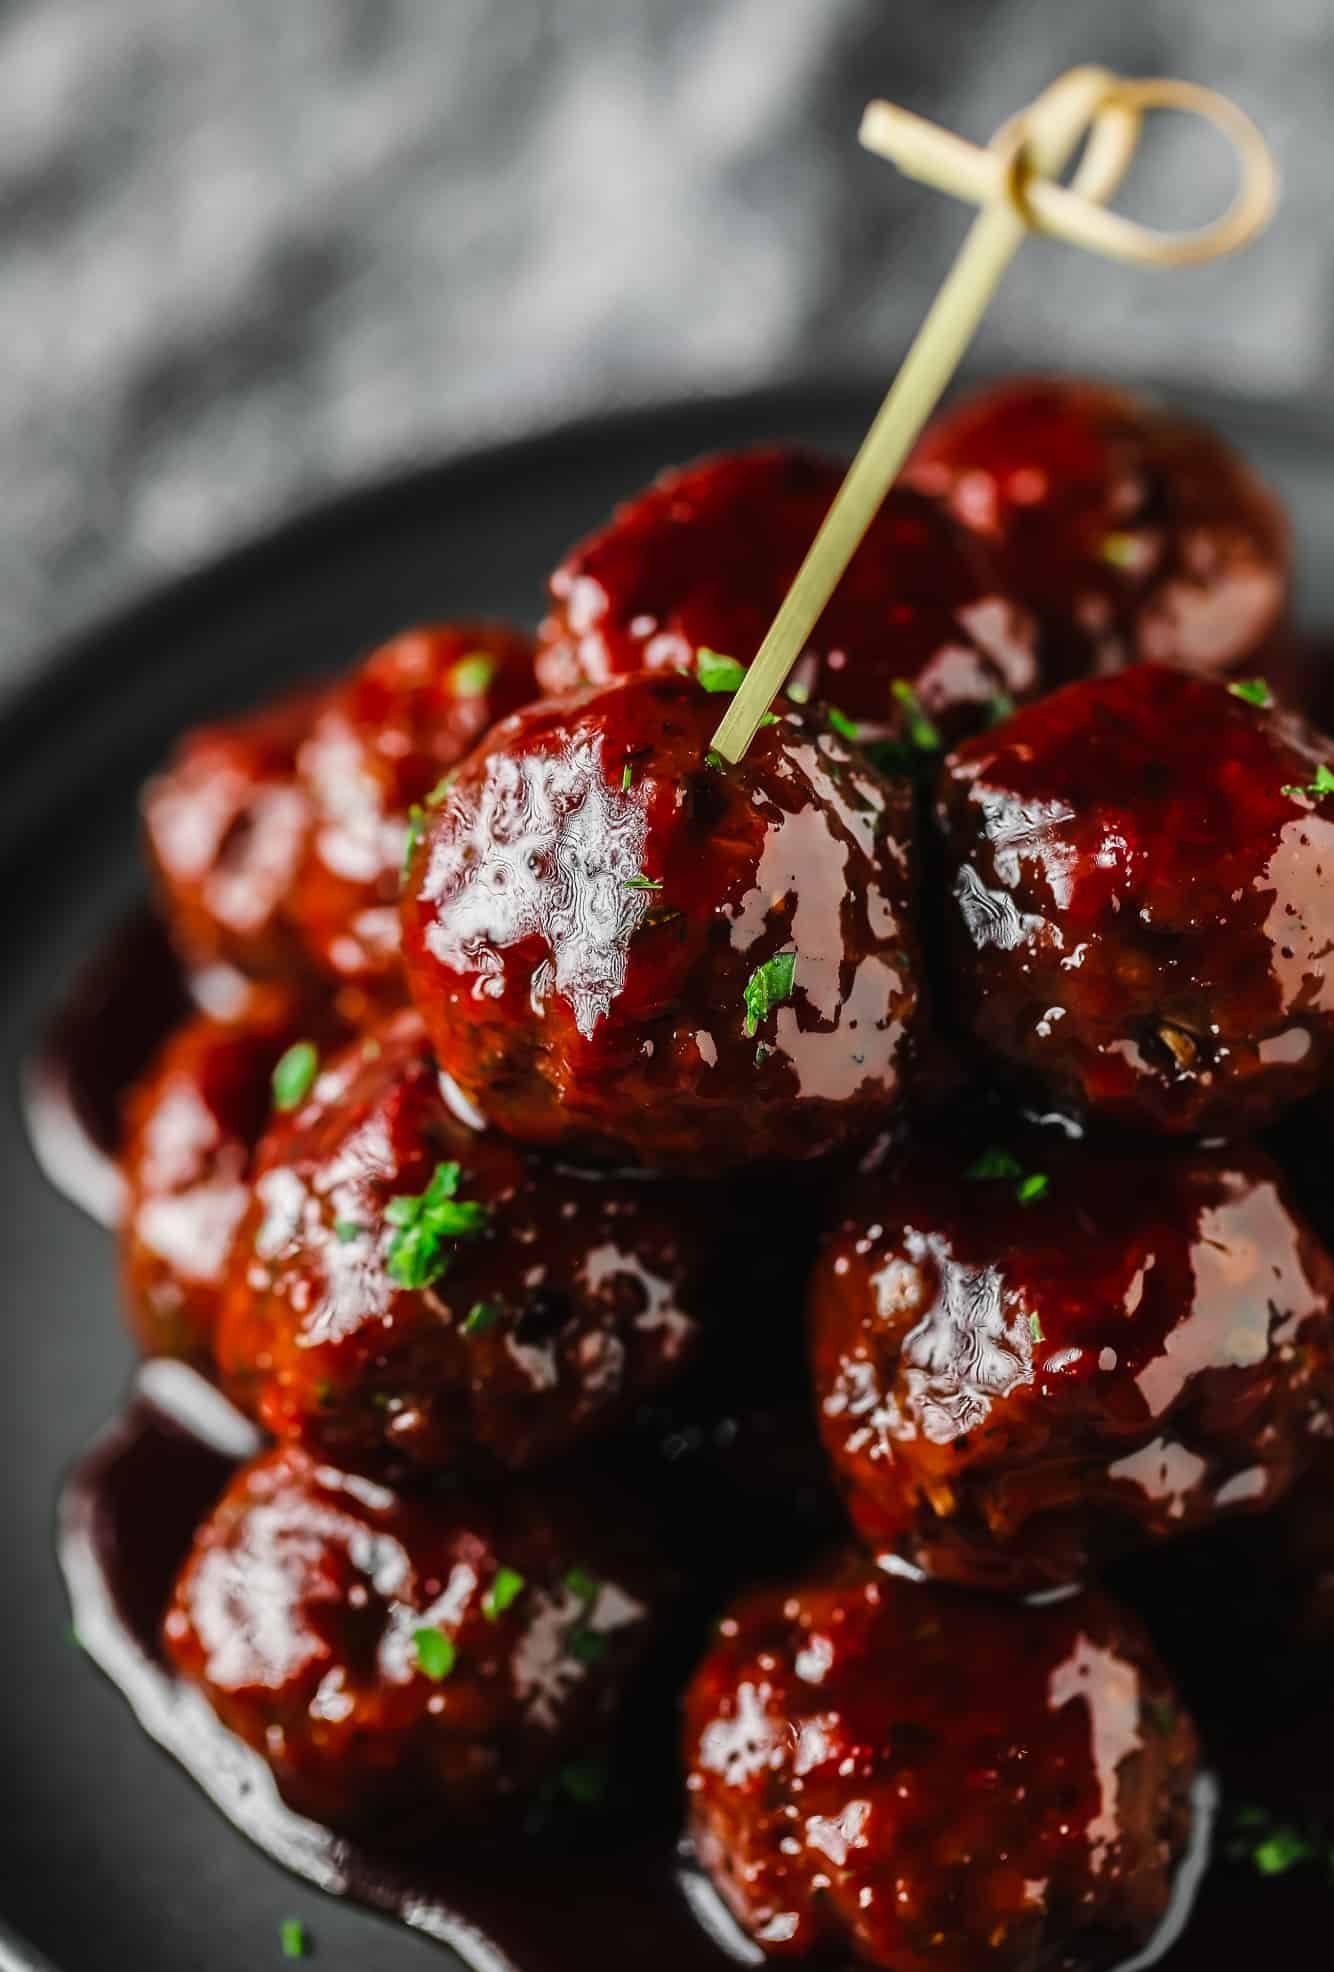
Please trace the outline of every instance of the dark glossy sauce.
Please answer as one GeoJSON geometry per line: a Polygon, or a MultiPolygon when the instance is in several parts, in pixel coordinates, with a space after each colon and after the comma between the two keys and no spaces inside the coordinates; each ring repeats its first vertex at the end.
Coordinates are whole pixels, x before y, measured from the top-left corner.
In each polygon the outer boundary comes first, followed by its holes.
{"type": "MultiPolygon", "coordinates": [[[[61,1504],[60,1549],[78,1633],[85,1650],[123,1693],[145,1730],[180,1762],[228,1818],[266,1853],[317,1886],[381,1910],[453,1947],[476,1972],[597,1972],[634,1964],[637,1972],[697,1972],[760,1960],[680,1851],[680,1783],[667,1758],[646,1768],[611,1822],[567,1841],[534,1841],[516,1872],[514,1850],[442,1844],[440,1855],[406,1860],[336,1836],[284,1807],[261,1760],[222,1727],[198,1691],[172,1677],[157,1642],[162,1611],[197,1522],[255,1443],[250,1427],[194,1372],[164,1360],[145,1366],[127,1409],[70,1476],[61,1504]]],[[[45,1168],[66,1194],[104,1220],[115,1215],[114,1152],[119,1094],[185,1004],[185,988],[163,942],[142,924],[128,929],[86,973],[26,1084],[29,1124],[45,1168]]],[[[1206,1851],[1214,1797],[1212,1781],[1197,1792],[1197,1841],[1180,1872],[1176,1904],[1156,1942],[1127,1965],[1161,1964],[1171,1972],[1250,1972],[1270,1959],[1284,1972],[1323,1965],[1331,1907],[1330,1870],[1321,1862],[1269,1877],[1206,1851]]],[[[1299,1715],[1243,1648],[1219,1632],[1208,1637],[1210,1702],[1202,1719],[1227,1806],[1259,1801],[1281,1818],[1334,1831],[1334,1674],[1304,1690],[1299,1715]]],[[[1200,1650],[1171,1555],[1118,1585],[1168,1637],[1200,1650]]],[[[1189,1659],[1177,1667],[1193,1696],[1189,1659]]]]}

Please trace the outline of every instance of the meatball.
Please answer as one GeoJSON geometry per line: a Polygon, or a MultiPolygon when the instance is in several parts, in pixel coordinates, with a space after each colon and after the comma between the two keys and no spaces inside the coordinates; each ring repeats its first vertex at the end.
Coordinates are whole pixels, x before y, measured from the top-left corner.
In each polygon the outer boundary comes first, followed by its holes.
{"type": "Polygon", "coordinates": [[[1329,963],[1334,907],[1334,745],[1270,703],[1259,682],[1229,688],[1151,665],[1071,686],[959,748],[946,763],[938,788],[953,986],[964,1022],[996,1057],[1035,1076],[1049,1093],[1104,1118],[1161,1131],[1234,1131],[1258,1126],[1329,1077],[1334,1046],[1334,968],[1329,963]]]}
{"type": "Polygon", "coordinates": [[[532,708],[502,723],[461,768],[415,849],[403,895],[404,951],[412,994],[427,1020],[441,1066],[476,1108],[518,1139],[705,1174],[760,1160],[807,1160],[870,1131],[898,1103],[923,1016],[913,915],[914,815],[906,785],[881,777],[814,707],[786,707],[759,730],[744,762],[733,768],[708,751],[724,700],[689,676],[642,673],[532,708]]]}
{"type": "Polygon", "coordinates": [[[376,1468],[527,1467],[583,1441],[684,1363],[693,1340],[709,1244],[697,1195],[683,1186],[595,1180],[548,1166],[498,1137],[476,1131],[449,1110],[417,1016],[405,1012],[329,1064],[300,1108],[276,1122],[259,1147],[251,1207],[237,1239],[218,1328],[218,1361],[234,1397],[279,1437],[296,1438],[334,1460],[376,1468]]]}
{"type": "Polygon", "coordinates": [[[185,959],[195,967],[224,962],[251,976],[289,975],[302,969],[299,944],[286,913],[290,891],[304,853],[310,820],[308,797],[295,779],[295,759],[322,702],[319,692],[305,690],[245,717],[195,729],[179,746],[167,766],[145,789],[142,806],[147,849],[173,938],[185,959]]]}
{"type": "Polygon", "coordinates": [[[905,1582],[851,1561],[828,1576],[749,1593],[730,1610],[686,1694],[684,1750],[694,1853],[745,1931],[770,1955],[853,1954],[891,1972],[1029,1972],[1042,1965],[1113,1965],[1152,1933],[1169,1903],[1172,1869],[1189,1835],[1197,1746],[1194,1730],[1136,1620],[1106,1598],[1085,1593],[1036,1607],[905,1582]]]}
{"type": "MultiPolygon", "coordinates": [[[[551,578],[552,611],[541,631],[538,671],[545,690],[559,692],[643,668],[690,668],[702,647],[751,661],[842,482],[843,465],[806,453],[774,448],[712,458],[665,475],[617,512],[610,524],[574,548],[551,578]]],[[[1032,692],[1040,683],[1032,618],[1005,597],[987,549],[939,504],[909,489],[892,489],[831,599],[793,676],[798,689],[830,699],[874,734],[895,731],[902,722],[904,686],[916,692],[925,711],[955,733],[984,723],[997,703],[1032,692]]]]}
{"type": "Polygon", "coordinates": [[[928,429],[905,472],[906,482],[943,499],[993,549],[1005,588],[1040,619],[1045,661],[1068,675],[1084,675],[1148,658],[1206,674],[1258,664],[1283,617],[1289,576],[1288,525],[1276,501],[1217,434],[1106,385],[1057,378],[1014,379],[968,399],[928,429]]]}
{"type": "Polygon", "coordinates": [[[310,1031],[311,1012],[299,994],[277,984],[252,987],[231,1017],[196,1014],[176,1030],[127,1099],[121,1160],[126,1182],[126,1202],[120,1232],[128,1318],[139,1343],[149,1354],[185,1357],[202,1366],[209,1362],[222,1285],[234,1237],[249,1202],[247,1178],[253,1151],[273,1107],[271,1076],[280,1059],[310,1031]]]}
{"type": "Polygon", "coordinates": [[[223,1722],[264,1757],[290,1806],[337,1829],[371,1831],[379,1844],[429,1841],[447,1827],[471,1830],[523,1811],[569,1776],[569,1792],[584,1799],[607,1752],[621,1700],[654,1637],[668,1586],[636,1526],[602,1522],[593,1500],[512,1489],[484,1498],[429,1494],[405,1498],[284,1445],[243,1466],[198,1532],[164,1622],[164,1641],[179,1673],[201,1687],[223,1722]]]}
{"type": "Polygon", "coordinates": [[[313,816],[306,853],[293,885],[289,914],[317,970],[378,995],[401,998],[396,904],[414,809],[429,800],[441,779],[496,721],[536,695],[530,638],[495,625],[445,625],[409,630],[373,653],[323,704],[298,755],[298,774],[313,816]]]}
{"type": "Polygon", "coordinates": [[[808,1287],[814,1382],[826,1446],[848,1491],[855,1524],[875,1550],[941,1575],[1002,1586],[1068,1581],[1117,1548],[1184,1533],[1234,1511],[1254,1511],[1276,1500],[1329,1436],[1334,1377],[1334,1261],[1292,1205],[1276,1164],[1246,1145],[1155,1152],[1134,1141],[1079,1145],[1038,1130],[1015,1133],[1005,1145],[931,1141],[851,1193],[808,1287]]]}

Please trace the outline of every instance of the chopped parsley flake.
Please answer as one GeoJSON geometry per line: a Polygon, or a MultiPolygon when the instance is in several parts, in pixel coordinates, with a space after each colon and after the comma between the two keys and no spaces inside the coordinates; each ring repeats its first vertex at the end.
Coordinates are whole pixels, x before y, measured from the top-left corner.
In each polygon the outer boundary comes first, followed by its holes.
{"type": "Polygon", "coordinates": [[[580,1663],[591,1665],[601,1660],[607,1649],[607,1635],[582,1624],[570,1632],[566,1643],[570,1653],[580,1663]]]}
{"type": "Polygon", "coordinates": [[[1029,1315],[1029,1322],[1032,1340],[1035,1345],[1040,1344],[1045,1340],[1040,1317],[1034,1313],[1029,1315]]]}
{"type": "Polygon", "coordinates": [[[858,738],[859,729],[856,723],[835,705],[828,705],[826,709],[826,717],[829,727],[843,738],[856,742],[858,738]]]}
{"type": "Polygon", "coordinates": [[[722,757],[716,750],[710,749],[704,755],[705,764],[712,769],[721,770],[724,764],[722,757]]]}
{"type": "Polygon", "coordinates": [[[600,1586],[599,1580],[587,1570],[578,1565],[570,1569],[564,1578],[564,1585],[568,1591],[584,1602],[590,1602],[599,1594],[600,1586]]]}
{"type": "Polygon", "coordinates": [[[388,1250],[386,1266],[391,1278],[405,1289],[423,1289],[445,1274],[454,1256],[450,1242],[477,1238],[488,1228],[492,1208],[480,1202],[456,1200],[461,1168],[455,1161],[438,1165],[427,1188],[419,1195],[401,1195],[390,1200],[384,1215],[387,1223],[396,1229],[388,1250]]]}
{"type": "Polygon", "coordinates": [[[468,1335],[481,1333],[493,1326],[501,1318],[502,1308],[499,1302],[477,1301],[471,1307],[461,1326],[461,1332],[468,1335]]]}
{"type": "Polygon", "coordinates": [[[457,1650],[453,1639],[437,1627],[427,1626],[416,1629],[412,1634],[418,1666],[431,1681],[440,1682],[448,1678],[456,1666],[457,1650]]]}
{"type": "Polygon", "coordinates": [[[482,1612],[487,1621],[495,1622],[511,1606],[525,1586],[525,1579],[522,1574],[510,1567],[502,1565],[498,1568],[482,1600],[482,1612]]]}
{"type": "Polygon", "coordinates": [[[1334,1875],[1334,1849],[1322,1828],[1314,1824],[1303,1826],[1277,1820],[1267,1808],[1256,1804],[1237,1808],[1231,1818],[1231,1831],[1225,1851],[1231,1860],[1248,1862],[1262,1876],[1279,1876],[1300,1865],[1323,1860],[1334,1875]]]}
{"type": "Polygon", "coordinates": [[[696,654],[696,674],[699,683],[707,693],[735,693],[746,675],[746,667],[734,658],[702,646],[696,654]]]}
{"type": "Polygon", "coordinates": [[[1021,1164],[1008,1150],[1000,1147],[992,1147],[983,1152],[967,1170],[965,1174],[968,1179],[988,1181],[993,1180],[1015,1181],[1015,1197],[1022,1204],[1027,1205],[1036,1202],[1046,1194],[1050,1181],[1047,1174],[1039,1172],[1025,1173],[1021,1164]]]}
{"type": "Polygon", "coordinates": [[[811,695],[811,685],[795,679],[785,686],[785,694],[792,703],[798,705],[803,705],[809,702],[811,695]]]}
{"type": "Polygon", "coordinates": [[[461,696],[481,695],[486,691],[497,671],[496,661],[485,651],[476,651],[466,655],[455,664],[450,675],[454,694],[461,696]]]}
{"type": "Polygon", "coordinates": [[[272,1070],[271,1083],[274,1105],[280,1111],[289,1112],[297,1108],[307,1095],[315,1079],[319,1065],[319,1051],[311,1041],[299,1041],[287,1049],[272,1070]]]}
{"type": "Polygon", "coordinates": [[[661,891],[663,887],[663,880],[652,880],[640,872],[634,876],[622,879],[622,887],[640,891],[661,891]]]}
{"type": "Polygon", "coordinates": [[[1014,698],[1007,691],[1000,691],[993,695],[987,707],[987,723],[994,726],[1011,717],[1016,708],[1014,698]]]}
{"type": "Polygon", "coordinates": [[[1263,678],[1234,681],[1227,686],[1229,693],[1246,703],[1261,709],[1271,709],[1275,703],[1269,685],[1263,678]]]}
{"type": "Polygon", "coordinates": [[[1308,784],[1287,784],[1280,790],[1287,797],[1303,796],[1320,797],[1334,792],[1334,772],[1323,762],[1318,765],[1313,779],[1308,784]]]}
{"type": "Polygon", "coordinates": [[[628,791],[632,785],[633,777],[633,765],[627,761],[623,767],[621,786],[622,791],[628,791]]]}
{"type": "Polygon", "coordinates": [[[606,1790],[608,1776],[605,1765],[597,1760],[569,1762],[560,1771],[560,1786],[571,1800],[582,1806],[592,1805],[601,1800],[606,1790]]]}
{"type": "Polygon", "coordinates": [[[402,866],[402,875],[406,879],[413,855],[421,838],[425,819],[425,810],[421,805],[413,803],[408,812],[408,824],[405,836],[402,866]]]}
{"type": "Polygon", "coordinates": [[[744,1032],[748,1038],[754,1038],[761,1022],[765,1019],[772,1008],[788,1000],[792,995],[797,954],[793,952],[780,952],[764,962],[752,972],[744,990],[745,1017],[744,1032]]]}
{"type": "Polygon", "coordinates": [[[308,1937],[303,1923],[298,1919],[290,1918],[282,1921],[279,1928],[280,1943],[282,1954],[288,1960],[304,1958],[308,1953],[309,1945],[308,1937]]]}
{"type": "Polygon", "coordinates": [[[939,730],[923,709],[918,695],[913,686],[905,679],[895,679],[891,686],[892,695],[905,710],[907,735],[912,745],[920,751],[938,751],[942,743],[939,730]]]}
{"type": "Polygon", "coordinates": [[[441,806],[457,774],[457,769],[449,769],[426,796],[423,805],[428,810],[434,810],[441,806]]]}
{"type": "Polygon", "coordinates": [[[339,1244],[348,1244],[354,1242],[366,1232],[366,1228],[358,1223],[343,1219],[337,1219],[334,1223],[334,1232],[339,1244]]]}

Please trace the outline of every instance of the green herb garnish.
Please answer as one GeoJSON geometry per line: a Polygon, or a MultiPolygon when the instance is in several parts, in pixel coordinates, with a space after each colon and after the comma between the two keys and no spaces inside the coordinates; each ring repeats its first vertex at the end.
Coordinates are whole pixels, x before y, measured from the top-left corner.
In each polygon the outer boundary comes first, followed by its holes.
{"type": "Polygon", "coordinates": [[[734,658],[702,646],[696,655],[696,673],[698,681],[705,691],[711,693],[735,693],[746,676],[746,667],[734,658]]]}
{"type": "Polygon", "coordinates": [[[663,880],[653,880],[639,873],[631,877],[622,879],[622,887],[642,891],[661,891],[663,887],[663,880]]]}
{"type": "Polygon", "coordinates": [[[590,1602],[597,1596],[600,1590],[600,1582],[589,1571],[579,1566],[574,1566],[564,1576],[564,1585],[568,1591],[585,1603],[590,1602]]]}
{"type": "Polygon", "coordinates": [[[827,705],[826,710],[826,719],[829,727],[844,738],[857,743],[859,732],[858,725],[835,705],[827,705]]]}
{"type": "Polygon", "coordinates": [[[339,1219],[334,1222],[334,1232],[339,1244],[348,1244],[354,1242],[364,1234],[367,1229],[359,1223],[343,1219],[339,1219]]]}
{"type": "Polygon", "coordinates": [[[577,1804],[585,1806],[594,1804],[602,1799],[606,1791],[608,1776],[606,1766],[601,1762],[590,1760],[567,1763],[560,1771],[560,1785],[564,1792],[577,1804]]]}
{"type": "Polygon", "coordinates": [[[1015,1197],[1022,1204],[1027,1205],[1036,1202],[1046,1194],[1050,1181],[1047,1174],[1039,1172],[1025,1173],[1021,1164],[1008,1150],[1001,1147],[991,1147],[982,1153],[966,1171],[965,1175],[968,1179],[987,1181],[1002,1180],[1015,1182],[1015,1197]]]}
{"type": "Polygon", "coordinates": [[[567,1641],[567,1648],[575,1660],[587,1666],[602,1660],[607,1648],[607,1635],[586,1625],[581,1625],[570,1632],[567,1641]]]}
{"type": "Polygon", "coordinates": [[[1032,1340],[1035,1345],[1041,1344],[1045,1339],[1041,1324],[1040,1317],[1034,1313],[1029,1315],[1029,1322],[1032,1340]]]}
{"type": "Polygon", "coordinates": [[[471,1307],[461,1326],[461,1332],[466,1335],[481,1333],[493,1326],[500,1318],[503,1311],[499,1302],[477,1301],[471,1307]]]}
{"type": "Polygon", "coordinates": [[[792,995],[797,954],[793,952],[780,952],[764,962],[752,972],[744,990],[745,1018],[743,1031],[748,1038],[754,1037],[761,1022],[765,1019],[772,1008],[788,1000],[792,995]]]}
{"type": "Polygon", "coordinates": [[[460,1178],[460,1167],[455,1161],[438,1165],[427,1188],[420,1194],[393,1197],[385,1209],[384,1220],[396,1230],[388,1250],[386,1265],[391,1278],[407,1289],[423,1289],[445,1274],[453,1258],[451,1242],[478,1238],[490,1224],[491,1208],[481,1202],[457,1200],[455,1196],[460,1178]]]}
{"type": "Polygon", "coordinates": [[[633,768],[631,763],[627,761],[623,767],[621,782],[621,788],[623,792],[630,789],[633,779],[633,768]]]}
{"type": "Polygon", "coordinates": [[[300,1959],[307,1955],[309,1946],[307,1934],[301,1920],[290,1918],[282,1921],[279,1928],[280,1943],[282,1954],[287,1960],[300,1959]]]}
{"type": "Polygon", "coordinates": [[[319,1069],[319,1051],[311,1041],[296,1042],[283,1053],[272,1071],[271,1083],[274,1105],[279,1111],[290,1112],[298,1107],[310,1090],[319,1069]]]}
{"type": "Polygon", "coordinates": [[[440,1682],[449,1677],[456,1665],[457,1649],[453,1639],[437,1627],[427,1626],[416,1629],[412,1634],[418,1666],[431,1681],[440,1682]]]}
{"type": "Polygon", "coordinates": [[[1306,784],[1287,784],[1280,790],[1287,797],[1303,796],[1320,797],[1334,792],[1334,772],[1323,762],[1318,765],[1313,780],[1306,784]]]}
{"type": "Polygon", "coordinates": [[[525,1586],[525,1577],[513,1568],[503,1565],[498,1568],[482,1600],[482,1612],[487,1621],[495,1622],[511,1606],[525,1586]]]}
{"type": "Polygon", "coordinates": [[[450,675],[453,691],[458,695],[480,695],[486,691],[497,670],[496,660],[484,651],[476,651],[466,655],[455,664],[450,675]]]}
{"type": "Polygon", "coordinates": [[[716,750],[710,749],[704,754],[705,764],[712,769],[721,770],[724,765],[722,757],[716,750]]]}
{"type": "Polygon", "coordinates": [[[1268,683],[1262,678],[1238,680],[1228,684],[1227,689],[1229,693],[1246,703],[1261,709],[1271,709],[1275,703],[1268,683]]]}
{"type": "Polygon", "coordinates": [[[937,751],[942,745],[940,731],[924,710],[915,688],[906,679],[895,679],[891,685],[892,695],[905,710],[907,735],[912,745],[920,751],[937,751]]]}
{"type": "Polygon", "coordinates": [[[413,803],[409,809],[407,829],[405,835],[401,874],[406,879],[413,855],[421,838],[425,819],[425,811],[421,805],[413,803]]]}
{"type": "Polygon", "coordinates": [[[993,695],[987,706],[987,724],[993,726],[1002,722],[1012,716],[1016,708],[1014,698],[1007,691],[1000,691],[993,695]]]}

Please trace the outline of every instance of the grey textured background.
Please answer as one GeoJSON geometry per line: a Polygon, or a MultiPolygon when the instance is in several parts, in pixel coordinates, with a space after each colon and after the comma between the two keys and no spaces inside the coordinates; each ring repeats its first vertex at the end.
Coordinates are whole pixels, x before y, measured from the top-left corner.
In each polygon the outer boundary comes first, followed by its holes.
{"type": "MultiPolygon", "coordinates": [[[[1095,57],[1132,73],[1180,72],[1231,90],[1261,119],[1284,163],[1288,190],[1279,226],[1243,260],[1181,276],[1131,273],[1034,246],[987,324],[986,361],[1033,361],[1211,383],[1274,396],[1329,394],[1334,29],[1332,0],[858,0],[11,0],[0,8],[0,434],[6,486],[0,535],[0,683],[14,683],[45,640],[329,491],[400,465],[600,407],[824,372],[888,375],[963,230],[961,210],[856,149],[855,120],[868,94],[887,93],[980,139],[1064,65],[1095,57]]],[[[1221,148],[1169,118],[1152,155],[1178,189],[1150,201],[1155,219],[1201,218],[1226,199],[1230,166],[1221,148]]]]}

